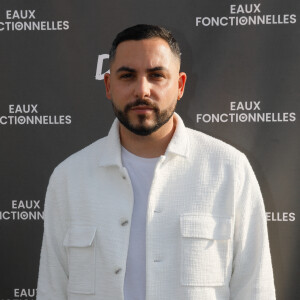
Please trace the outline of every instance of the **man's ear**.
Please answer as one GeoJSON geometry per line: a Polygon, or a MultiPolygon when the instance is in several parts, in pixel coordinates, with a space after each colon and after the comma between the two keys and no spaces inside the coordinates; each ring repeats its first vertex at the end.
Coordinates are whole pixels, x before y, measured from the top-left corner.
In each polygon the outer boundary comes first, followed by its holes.
{"type": "Polygon", "coordinates": [[[110,82],[110,75],[109,73],[105,73],[104,76],[104,81],[106,92],[106,97],[109,99],[111,99],[111,95],[110,82]]]}
{"type": "Polygon", "coordinates": [[[182,72],[179,73],[178,84],[178,100],[183,97],[186,81],[187,77],[186,73],[182,72]]]}

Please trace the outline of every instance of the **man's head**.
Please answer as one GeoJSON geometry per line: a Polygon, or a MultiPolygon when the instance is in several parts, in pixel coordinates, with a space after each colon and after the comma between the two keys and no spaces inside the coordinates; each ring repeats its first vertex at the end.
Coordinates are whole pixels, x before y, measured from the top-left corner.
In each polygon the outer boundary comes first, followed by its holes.
{"type": "Polygon", "coordinates": [[[169,122],[174,112],[178,100],[182,97],[186,79],[186,73],[179,73],[180,65],[180,52],[178,44],[172,35],[169,31],[161,27],[150,25],[138,25],[126,29],[117,35],[113,43],[110,53],[110,74],[105,74],[106,95],[112,102],[115,114],[123,126],[132,132],[138,135],[149,135],[163,127],[165,124],[169,122]]]}
{"type": "Polygon", "coordinates": [[[125,41],[133,40],[137,41],[146,39],[157,38],[161,38],[167,42],[173,54],[177,57],[180,62],[181,60],[181,54],[179,45],[170,31],[163,27],[157,26],[155,25],[139,24],[132,27],[130,27],[118,33],[113,42],[111,48],[109,52],[109,58],[110,64],[114,59],[116,54],[116,50],[119,44],[125,41]]]}

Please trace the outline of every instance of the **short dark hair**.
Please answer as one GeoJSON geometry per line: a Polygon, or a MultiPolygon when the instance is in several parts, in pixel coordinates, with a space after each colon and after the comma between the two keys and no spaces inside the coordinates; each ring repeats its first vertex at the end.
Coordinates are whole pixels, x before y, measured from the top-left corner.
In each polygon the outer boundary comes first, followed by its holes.
{"type": "Polygon", "coordinates": [[[116,54],[116,50],[119,44],[124,41],[133,40],[137,41],[140,40],[154,38],[161,38],[167,42],[173,54],[181,61],[181,55],[180,48],[178,43],[170,31],[163,27],[155,25],[139,24],[134,26],[127,28],[119,33],[117,35],[113,41],[111,48],[109,52],[109,58],[110,64],[114,59],[116,54]]]}

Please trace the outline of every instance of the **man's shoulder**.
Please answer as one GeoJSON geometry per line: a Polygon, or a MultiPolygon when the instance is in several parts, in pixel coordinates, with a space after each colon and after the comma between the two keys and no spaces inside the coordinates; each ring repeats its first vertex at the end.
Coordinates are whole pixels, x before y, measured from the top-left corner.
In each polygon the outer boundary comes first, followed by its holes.
{"type": "Polygon", "coordinates": [[[207,134],[190,128],[186,128],[189,138],[189,142],[190,148],[193,154],[202,156],[202,157],[219,160],[223,160],[235,162],[245,157],[245,155],[239,150],[233,146],[217,138],[211,136],[207,134]]]}
{"type": "Polygon", "coordinates": [[[85,147],[78,151],[74,153],[58,164],[54,171],[54,173],[59,173],[69,171],[67,172],[72,172],[77,170],[78,169],[83,169],[92,165],[97,166],[101,153],[102,149],[104,149],[105,145],[105,141],[107,137],[104,137],[97,140],[85,147]]]}

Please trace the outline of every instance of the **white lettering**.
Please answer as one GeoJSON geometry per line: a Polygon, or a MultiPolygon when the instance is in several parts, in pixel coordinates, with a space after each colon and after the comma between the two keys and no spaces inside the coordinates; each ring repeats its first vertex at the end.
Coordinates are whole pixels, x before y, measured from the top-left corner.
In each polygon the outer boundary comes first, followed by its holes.
{"type": "Polygon", "coordinates": [[[32,209],[40,209],[39,202],[40,204],[40,200],[35,201],[37,200],[33,200],[34,204],[34,208],[32,209]]]}
{"type": "Polygon", "coordinates": [[[295,221],[295,213],[290,213],[289,216],[289,220],[291,221],[295,221]]]}
{"type": "Polygon", "coordinates": [[[11,10],[7,10],[6,13],[6,19],[11,19],[11,10]]]}
{"type": "Polygon", "coordinates": [[[202,119],[202,114],[198,114],[196,115],[197,123],[201,121],[200,120],[202,119]]]}
{"type": "Polygon", "coordinates": [[[196,25],[197,27],[200,23],[201,25],[201,17],[196,17],[196,25]]]}
{"type": "Polygon", "coordinates": [[[289,212],[291,213],[285,212],[266,212],[266,217],[267,221],[273,221],[282,222],[295,221],[295,213],[289,212]]]}
{"type": "Polygon", "coordinates": [[[105,73],[110,73],[110,70],[106,71],[107,72],[102,72],[103,64],[104,59],[108,59],[109,57],[109,55],[107,54],[101,54],[103,55],[99,55],[98,58],[96,73],[96,77],[95,75],[96,80],[103,80],[104,78],[105,73]]]}
{"type": "Polygon", "coordinates": [[[254,106],[253,110],[260,110],[259,104],[260,106],[260,101],[256,102],[257,101],[253,101],[254,106]]]}
{"type": "Polygon", "coordinates": [[[237,110],[235,108],[236,102],[230,102],[230,108],[231,112],[233,110],[237,110]]]}
{"type": "Polygon", "coordinates": [[[16,105],[13,104],[9,105],[9,113],[38,113],[37,108],[38,104],[30,104],[16,105]]]}
{"type": "Polygon", "coordinates": [[[243,111],[260,110],[260,101],[247,101],[243,102],[239,101],[241,102],[230,102],[230,109],[233,110],[237,110],[235,111],[241,110],[243,111]]]}
{"type": "Polygon", "coordinates": [[[257,3],[259,4],[253,4],[255,9],[253,12],[254,13],[261,13],[260,8],[261,3],[257,3]]]}
{"type": "Polygon", "coordinates": [[[9,113],[14,113],[14,105],[12,104],[10,105],[9,106],[9,113]]]}
{"type": "Polygon", "coordinates": [[[230,13],[233,14],[237,14],[241,13],[243,14],[248,13],[246,14],[256,13],[260,13],[260,7],[261,3],[257,3],[259,4],[249,4],[241,5],[243,4],[237,5],[230,5],[230,13]]]}
{"type": "Polygon", "coordinates": [[[37,108],[37,104],[35,105],[31,105],[31,113],[38,113],[37,108]]]}
{"type": "Polygon", "coordinates": [[[40,200],[12,200],[12,209],[40,209],[40,200]]]}
{"type": "Polygon", "coordinates": [[[236,10],[236,5],[232,4],[234,5],[230,5],[230,14],[235,14],[236,12],[235,8],[236,10]]]}
{"type": "Polygon", "coordinates": [[[17,209],[17,200],[12,200],[12,209],[17,209]]]}
{"type": "Polygon", "coordinates": [[[30,15],[29,16],[28,18],[31,19],[35,19],[35,15],[33,14],[35,14],[35,10],[30,10],[28,11],[30,15]]]}
{"type": "Polygon", "coordinates": [[[23,289],[15,288],[14,291],[14,297],[19,297],[17,298],[24,297],[34,297],[36,294],[36,289],[23,289]]]}
{"type": "Polygon", "coordinates": [[[7,10],[6,13],[6,19],[35,19],[35,10],[17,10],[11,11],[13,10],[7,10]]]}

